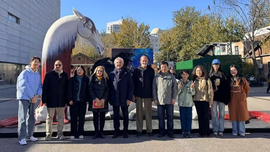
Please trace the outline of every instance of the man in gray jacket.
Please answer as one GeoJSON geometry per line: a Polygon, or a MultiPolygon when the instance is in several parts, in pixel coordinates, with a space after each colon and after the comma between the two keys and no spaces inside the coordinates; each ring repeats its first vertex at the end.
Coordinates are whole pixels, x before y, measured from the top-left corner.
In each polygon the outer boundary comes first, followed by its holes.
{"type": "Polygon", "coordinates": [[[159,133],[158,137],[162,138],[165,134],[165,122],[164,118],[165,116],[165,112],[166,110],[167,122],[167,133],[170,138],[174,138],[173,129],[173,117],[174,105],[176,101],[177,91],[177,84],[175,76],[173,75],[169,72],[168,63],[166,62],[162,62],[161,65],[161,70],[155,77],[153,81],[153,99],[158,108],[159,129],[159,133]]]}

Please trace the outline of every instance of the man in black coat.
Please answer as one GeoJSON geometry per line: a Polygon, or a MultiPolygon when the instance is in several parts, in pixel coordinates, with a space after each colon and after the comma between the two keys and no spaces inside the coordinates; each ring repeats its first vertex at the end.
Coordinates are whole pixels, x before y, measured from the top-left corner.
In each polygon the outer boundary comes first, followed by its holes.
{"type": "Polygon", "coordinates": [[[134,91],[133,102],[137,101],[136,102],[136,114],[137,134],[138,138],[142,135],[143,123],[143,114],[144,116],[143,103],[145,109],[146,127],[148,136],[152,136],[152,86],[153,80],[155,76],[155,72],[152,67],[148,64],[148,60],[147,56],[141,56],[140,61],[140,66],[136,69],[134,70],[133,75],[134,91]]]}
{"type": "Polygon", "coordinates": [[[109,76],[110,94],[110,103],[113,107],[114,119],[114,126],[115,132],[113,136],[113,138],[117,138],[119,135],[119,128],[120,124],[119,119],[119,110],[120,106],[123,114],[124,124],[124,133],[123,137],[128,139],[128,125],[129,121],[128,114],[128,107],[130,104],[132,100],[133,96],[133,89],[134,91],[133,85],[133,81],[131,75],[127,70],[127,69],[123,67],[124,63],[124,60],[119,57],[114,60],[115,67],[114,71],[111,72],[109,76]]]}
{"type": "Polygon", "coordinates": [[[65,107],[68,102],[67,98],[68,84],[68,74],[64,72],[63,71],[63,66],[61,61],[57,60],[54,65],[54,70],[53,70],[45,75],[44,83],[43,84],[42,101],[45,107],[46,105],[47,107],[48,113],[46,121],[46,136],[45,140],[49,141],[50,139],[51,141],[52,131],[52,123],[55,112],[57,110],[58,120],[57,133],[60,140],[64,139],[63,133],[64,119],[64,115],[65,107]]]}

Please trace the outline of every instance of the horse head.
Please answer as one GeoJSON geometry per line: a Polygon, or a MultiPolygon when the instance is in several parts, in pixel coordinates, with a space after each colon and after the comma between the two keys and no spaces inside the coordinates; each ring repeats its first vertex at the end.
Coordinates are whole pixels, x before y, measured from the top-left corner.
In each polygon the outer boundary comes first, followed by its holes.
{"type": "Polygon", "coordinates": [[[104,47],[102,43],[101,38],[98,31],[97,30],[93,21],[89,18],[84,16],[79,12],[75,9],[73,7],[73,12],[74,14],[80,21],[77,26],[77,31],[80,36],[88,40],[93,46],[94,47],[96,52],[101,55],[102,54],[104,53],[104,47]]]}

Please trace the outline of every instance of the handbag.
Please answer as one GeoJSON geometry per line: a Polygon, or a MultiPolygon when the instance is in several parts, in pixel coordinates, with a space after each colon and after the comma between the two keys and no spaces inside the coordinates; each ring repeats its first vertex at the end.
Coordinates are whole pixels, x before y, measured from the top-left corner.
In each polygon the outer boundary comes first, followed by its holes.
{"type": "Polygon", "coordinates": [[[35,117],[36,121],[42,122],[46,121],[47,115],[48,114],[47,107],[45,106],[40,106],[36,108],[35,113],[35,117]]]}

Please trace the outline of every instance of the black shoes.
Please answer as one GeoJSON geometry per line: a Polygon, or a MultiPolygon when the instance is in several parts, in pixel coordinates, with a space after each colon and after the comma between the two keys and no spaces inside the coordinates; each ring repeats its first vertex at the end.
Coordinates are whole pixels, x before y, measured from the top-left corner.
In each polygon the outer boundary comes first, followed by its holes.
{"type": "Polygon", "coordinates": [[[92,138],[93,139],[97,139],[99,136],[98,132],[97,134],[96,132],[92,138]]]}
{"type": "Polygon", "coordinates": [[[171,138],[175,138],[175,135],[173,134],[168,134],[168,137],[171,138]]]}
{"type": "Polygon", "coordinates": [[[164,137],[166,135],[163,133],[161,133],[157,136],[160,138],[164,137]]]}
{"type": "Polygon", "coordinates": [[[104,139],[105,137],[103,133],[100,133],[100,138],[104,139]]]}
{"type": "Polygon", "coordinates": [[[147,133],[148,136],[151,137],[153,136],[153,133],[147,133]]]}
{"type": "Polygon", "coordinates": [[[141,131],[140,133],[139,131],[136,136],[139,137],[143,136],[142,135],[141,131]]]}
{"type": "Polygon", "coordinates": [[[123,135],[123,138],[128,138],[128,133],[126,131],[123,135]]]}
{"type": "Polygon", "coordinates": [[[116,138],[119,137],[119,133],[117,132],[113,134],[115,135],[112,136],[112,138],[116,138]]]}

